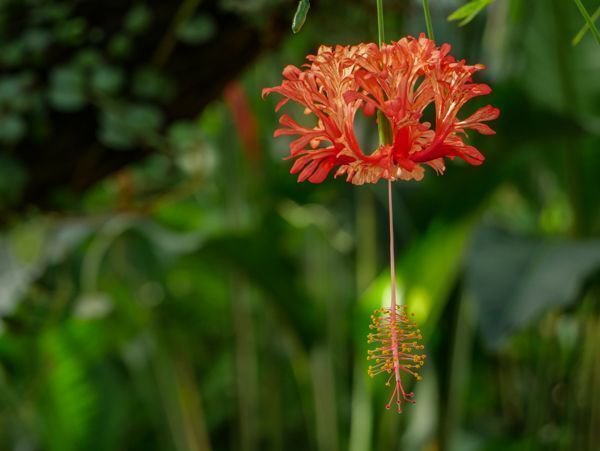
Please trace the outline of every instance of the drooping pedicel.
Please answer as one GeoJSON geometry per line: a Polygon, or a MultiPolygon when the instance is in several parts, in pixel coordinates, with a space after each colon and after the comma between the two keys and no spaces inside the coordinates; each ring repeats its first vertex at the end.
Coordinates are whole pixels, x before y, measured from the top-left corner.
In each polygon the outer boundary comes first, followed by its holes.
{"type": "Polygon", "coordinates": [[[371,318],[372,323],[369,327],[372,331],[368,336],[368,344],[374,343],[376,347],[368,351],[367,359],[374,363],[369,366],[368,373],[371,378],[384,372],[388,377],[386,385],[394,387],[390,399],[386,405],[388,410],[395,402],[398,412],[402,412],[402,402],[414,403],[413,392],[406,392],[402,382],[401,375],[408,375],[419,381],[422,377],[417,373],[424,363],[426,355],[420,353],[425,347],[421,344],[422,336],[415,322],[410,319],[405,306],[395,306],[395,308],[382,308],[375,311],[371,318]]]}
{"type": "Polygon", "coordinates": [[[485,158],[478,150],[463,141],[470,129],[488,135],[495,133],[485,122],[499,117],[499,110],[489,105],[481,108],[467,118],[459,118],[459,111],[471,98],[492,92],[488,85],[473,82],[472,77],[483,65],[467,65],[464,60],[458,61],[449,54],[451,47],[447,44],[437,47],[434,42],[422,35],[418,38],[407,37],[380,47],[373,43],[333,47],[321,46],[316,55],[307,56],[308,63],[299,68],[291,65],[284,68],[282,85],[264,89],[262,94],[278,93],[284,97],[276,106],[277,111],[290,100],[302,105],[305,113],[316,118],[314,127],[304,127],[284,113],[280,118],[281,127],[275,133],[276,137],[285,135],[298,136],[290,145],[290,158],[295,160],[290,172],[298,175],[298,181],[322,182],[334,168],[336,176],[345,175],[347,181],[355,184],[374,183],[380,179],[395,180],[423,179],[424,173],[423,164],[430,165],[438,174],[445,171],[444,158],[458,157],[473,165],[480,165],[485,158]],[[391,132],[391,142],[366,151],[360,148],[354,129],[355,116],[360,110],[369,117],[377,112],[388,121],[391,132]],[[423,112],[432,103],[436,112],[433,123],[423,120],[423,112]]]}

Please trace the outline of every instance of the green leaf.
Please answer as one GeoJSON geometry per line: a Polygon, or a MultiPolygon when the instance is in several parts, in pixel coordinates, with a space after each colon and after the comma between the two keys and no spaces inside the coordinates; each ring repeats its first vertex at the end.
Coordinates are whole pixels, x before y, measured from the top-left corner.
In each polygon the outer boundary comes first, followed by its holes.
{"type": "Polygon", "coordinates": [[[60,111],[70,112],[78,110],[82,108],[86,102],[84,88],[85,90],[85,82],[83,74],[77,67],[65,66],[54,69],[50,76],[49,99],[53,107],[60,111]]]}
{"type": "Polygon", "coordinates": [[[19,40],[15,40],[6,44],[2,49],[0,53],[0,61],[9,66],[13,67],[22,64],[24,58],[26,53],[26,49],[23,41],[19,40]]]}
{"type": "Polygon", "coordinates": [[[56,22],[65,20],[71,12],[73,8],[73,5],[59,4],[52,2],[39,2],[35,8],[31,8],[31,16],[34,22],[56,22]]]}
{"type": "Polygon", "coordinates": [[[448,18],[449,21],[461,20],[458,26],[463,26],[467,24],[473,20],[480,12],[495,0],[473,0],[459,8],[451,14],[448,18]]]}
{"type": "Polygon", "coordinates": [[[197,253],[216,267],[223,265],[228,268],[233,268],[242,274],[265,294],[265,299],[276,312],[281,321],[292,325],[302,343],[307,347],[318,338],[320,319],[313,309],[308,308],[307,294],[301,287],[297,286],[297,281],[292,275],[298,273],[297,262],[276,251],[276,245],[268,227],[265,223],[262,229],[240,234],[225,234],[221,237],[207,240],[197,253]],[[281,274],[281,277],[272,277],[271,274],[281,274]]]}
{"type": "Polygon", "coordinates": [[[214,34],[216,30],[216,26],[213,19],[211,17],[203,15],[199,15],[183,23],[177,30],[177,36],[182,42],[190,44],[200,44],[209,40],[214,34]]]}
{"type": "Polygon", "coordinates": [[[19,198],[26,181],[26,173],[20,162],[8,155],[0,154],[0,209],[3,209],[15,202],[19,198]]]}
{"type": "Polygon", "coordinates": [[[112,57],[120,59],[124,59],[130,56],[133,50],[131,39],[126,36],[122,34],[118,34],[109,41],[108,47],[108,52],[112,57]]]}
{"type": "Polygon", "coordinates": [[[147,29],[150,24],[152,20],[152,12],[146,5],[142,4],[137,4],[129,11],[125,19],[124,27],[126,31],[134,35],[140,34],[147,29]]]}
{"type": "Polygon", "coordinates": [[[2,110],[14,112],[25,112],[30,110],[36,99],[37,93],[33,88],[34,82],[34,77],[29,73],[26,72],[17,74],[5,76],[0,78],[0,106],[2,110]]]}
{"type": "Polygon", "coordinates": [[[92,385],[83,360],[80,356],[80,349],[85,345],[76,341],[67,333],[69,329],[61,328],[47,330],[41,338],[42,355],[45,361],[45,368],[43,376],[43,402],[42,406],[45,437],[47,448],[52,451],[73,451],[84,448],[83,444],[88,432],[93,426],[93,419],[97,403],[97,396],[92,385]]]}
{"type": "Polygon", "coordinates": [[[0,116],[0,142],[6,142],[11,143],[19,141],[23,136],[26,130],[26,126],[24,121],[20,115],[11,114],[7,115],[0,116]]]}
{"type": "Polygon", "coordinates": [[[165,75],[155,68],[147,67],[135,72],[132,87],[133,92],[135,96],[141,99],[164,101],[169,100],[174,95],[174,85],[165,75]]]}
{"type": "Polygon", "coordinates": [[[116,149],[127,149],[132,147],[134,143],[134,137],[123,119],[123,115],[119,110],[113,109],[106,110],[103,110],[100,115],[100,125],[98,134],[98,138],[103,144],[116,149]]]}
{"type": "Polygon", "coordinates": [[[75,61],[77,65],[83,68],[88,69],[94,70],[101,65],[102,61],[102,57],[98,51],[90,48],[86,48],[77,53],[75,57],[75,61]]]}
{"type": "Polygon", "coordinates": [[[151,105],[143,104],[136,104],[128,108],[126,115],[126,120],[127,124],[131,129],[135,133],[141,136],[148,132],[157,130],[163,122],[163,114],[159,109],[151,105]]]}
{"type": "Polygon", "coordinates": [[[309,0],[300,0],[295,14],[293,20],[292,25],[292,29],[293,33],[297,33],[300,31],[306,20],[308,12],[310,8],[310,4],[309,0]]]}
{"type": "Polygon", "coordinates": [[[467,261],[466,274],[467,287],[472,293],[479,307],[482,334],[489,347],[500,347],[511,334],[531,323],[549,309],[565,307],[571,304],[576,298],[588,277],[600,268],[600,240],[562,241],[545,241],[510,235],[500,230],[487,228],[479,231],[476,235],[467,261]]]}
{"type": "Polygon", "coordinates": [[[57,26],[54,35],[58,41],[68,45],[78,45],[84,40],[87,27],[87,23],[83,18],[75,17],[64,22],[60,22],[57,26]]]}
{"type": "Polygon", "coordinates": [[[174,149],[179,152],[185,152],[196,149],[199,146],[204,144],[204,137],[199,124],[189,121],[178,121],[171,125],[168,131],[168,138],[169,142],[174,149]]]}
{"type": "Polygon", "coordinates": [[[184,173],[191,174],[198,174],[209,171],[214,168],[214,155],[210,148],[198,123],[190,121],[179,121],[172,124],[169,128],[167,136],[169,146],[173,149],[176,154],[176,162],[178,166],[184,173]]]}
{"type": "Polygon", "coordinates": [[[161,110],[152,105],[146,104],[124,104],[101,111],[100,122],[99,138],[101,142],[108,146],[118,149],[127,149],[132,147],[137,143],[147,143],[162,124],[164,118],[161,110]]]}
{"type": "Polygon", "coordinates": [[[11,230],[10,237],[10,247],[12,251],[12,255],[16,263],[23,265],[28,265],[37,263],[42,259],[44,246],[44,239],[47,238],[48,230],[47,223],[40,221],[31,221],[20,225],[11,230]]]}
{"type": "Polygon", "coordinates": [[[586,22],[586,26],[583,28],[573,40],[573,45],[576,45],[583,37],[587,29],[591,29],[592,33],[596,39],[600,45],[600,33],[595,25],[595,21],[600,15],[600,9],[599,7],[591,18],[589,14],[585,7],[581,2],[581,0],[574,0],[582,15],[586,22]]]}
{"type": "Polygon", "coordinates": [[[22,39],[23,39],[24,47],[29,51],[35,54],[42,54],[48,47],[51,43],[51,37],[50,33],[42,29],[32,29],[25,32],[22,39]]]}
{"type": "Polygon", "coordinates": [[[124,77],[121,69],[109,66],[101,66],[92,73],[91,80],[91,86],[94,93],[99,94],[114,94],[119,91],[124,81],[124,77]]]}

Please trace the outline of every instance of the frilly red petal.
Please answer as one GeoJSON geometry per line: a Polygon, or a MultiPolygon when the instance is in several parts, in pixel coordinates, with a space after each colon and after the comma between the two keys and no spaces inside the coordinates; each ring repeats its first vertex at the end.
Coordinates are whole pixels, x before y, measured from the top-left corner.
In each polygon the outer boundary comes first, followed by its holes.
{"type": "Polygon", "coordinates": [[[275,136],[298,136],[290,145],[290,158],[295,160],[290,172],[298,175],[298,181],[323,182],[334,168],[336,175],[345,175],[348,181],[355,184],[374,183],[382,178],[392,180],[420,180],[423,176],[423,162],[440,174],[445,171],[444,158],[458,157],[473,165],[480,165],[485,157],[474,147],[464,143],[468,129],[487,135],[495,133],[485,122],[496,119],[500,111],[489,104],[462,121],[458,117],[460,110],[473,97],[490,94],[491,88],[486,84],[472,82],[472,75],[485,68],[480,64],[471,65],[450,55],[451,47],[448,43],[438,46],[422,33],[419,38],[407,37],[380,47],[372,43],[363,43],[351,46],[320,46],[316,55],[307,55],[307,63],[299,67],[288,65],[283,70],[284,81],[278,86],[263,89],[262,96],[276,92],[284,98],[276,105],[276,112],[290,100],[301,105],[306,114],[315,118],[314,126],[302,126],[285,113],[280,119],[281,128],[276,130],[275,136]],[[379,110],[388,121],[393,139],[391,143],[366,152],[361,148],[355,133],[355,115],[360,110],[369,117],[379,110]],[[430,104],[435,112],[435,127],[423,120],[423,113],[430,104]]]}

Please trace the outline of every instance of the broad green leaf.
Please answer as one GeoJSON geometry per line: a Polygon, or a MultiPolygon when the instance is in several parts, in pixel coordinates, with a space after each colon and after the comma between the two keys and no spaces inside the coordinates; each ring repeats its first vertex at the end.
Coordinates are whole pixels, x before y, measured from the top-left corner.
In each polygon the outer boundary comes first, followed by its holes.
{"type": "Polygon", "coordinates": [[[463,26],[467,24],[473,20],[482,10],[491,4],[495,0],[473,0],[459,8],[451,14],[448,18],[449,21],[460,20],[459,26],[463,26]]]}
{"type": "Polygon", "coordinates": [[[574,241],[545,241],[514,236],[495,229],[486,228],[479,231],[476,235],[468,258],[466,271],[467,287],[473,295],[480,311],[480,321],[483,337],[490,347],[499,347],[516,331],[525,327],[542,316],[548,309],[565,307],[574,302],[586,279],[600,267],[600,240],[574,241]]]}

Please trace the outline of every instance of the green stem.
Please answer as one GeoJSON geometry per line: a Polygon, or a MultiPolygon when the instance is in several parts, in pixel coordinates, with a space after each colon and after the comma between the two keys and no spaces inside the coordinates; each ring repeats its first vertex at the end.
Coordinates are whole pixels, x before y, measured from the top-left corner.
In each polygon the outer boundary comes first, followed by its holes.
{"type": "MultiPolygon", "coordinates": [[[[577,35],[573,38],[572,43],[573,46],[578,45],[581,40],[582,40],[586,33],[589,29],[589,26],[587,22],[581,27],[581,28],[577,35]]],[[[592,22],[595,23],[600,17],[600,7],[598,7],[591,17],[592,22]]]]}
{"type": "Polygon", "coordinates": [[[600,33],[594,23],[588,12],[585,7],[580,0],[574,0],[576,4],[592,33],[596,39],[600,45],[600,33]]]}
{"type": "Polygon", "coordinates": [[[180,5],[166,33],[162,38],[153,57],[153,63],[159,67],[164,65],[168,60],[177,43],[177,29],[194,14],[201,0],[182,0],[180,5]]]}
{"type": "MultiPolygon", "coordinates": [[[[377,111],[378,136],[380,146],[385,144],[391,142],[391,130],[387,119],[381,111],[377,111]]],[[[378,35],[378,42],[380,48],[385,41],[384,24],[384,18],[383,11],[382,0],[377,0],[377,13],[378,35]]]]}
{"type": "Polygon", "coordinates": [[[434,35],[431,16],[428,0],[423,0],[423,8],[425,17],[427,32],[429,39],[434,40],[434,35]]]}
{"type": "MultiPolygon", "coordinates": [[[[571,230],[572,237],[582,237],[587,229],[587,223],[585,213],[585,207],[583,203],[584,193],[581,181],[582,164],[579,143],[581,139],[577,136],[561,138],[563,151],[566,191],[570,201],[573,214],[573,222],[571,230]]],[[[565,4],[562,0],[554,0],[551,4],[556,31],[555,35],[557,36],[555,45],[561,98],[564,112],[569,117],[576,117],[579,95],[576,82],[570,69],[572,65],[570,57],[570,49],[565,39],[560,38],[567,33],[563,19],[566,13],[565,4]]]]}
{"type": "MultiPolygon", "coordinates": [[[[376,215],[374,197],[371,190],[359,189],[357,193],[356,224],[356,291],[358,295],[359,302],[356,307],[356,315],[362,318],[369,318],[370,311],[364,298],[364,293],[377,275],[377,253],[376,226],[375,219],[376,215]]],[[[354,364],[350,435],[348,451],[369,451],[371,447],[373,420],[373,415],[370,390],[367,381],[367,376],[364,360],[358,358],[354,364]]]]}
{"type": "MultiPolygon", "coordinates": [[[[385,40],[384,31],[384,24],[383,11],[382,0],[377,0],[377,13],[378,35],[378,43],[380,48],[385,40]]],[[[381,138],[381,133],[380,136],[381,138]]]]}

